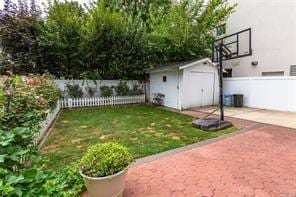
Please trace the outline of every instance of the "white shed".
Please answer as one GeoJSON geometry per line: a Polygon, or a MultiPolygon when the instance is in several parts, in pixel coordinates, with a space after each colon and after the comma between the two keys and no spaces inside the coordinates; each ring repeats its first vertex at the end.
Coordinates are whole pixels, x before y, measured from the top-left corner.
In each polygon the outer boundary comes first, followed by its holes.
{"type": "Polygon", "coordinates": [[[185,62],[176,62],[163,65],[154,68],[146,71],[150,74],[149,93],[149,98],[151,103],[155,93],[160,93],[165,95],[164,100],[164,106],[181,110],[196,107],[209,106],[214,104],[218,104],[219,97],[218,76],[218,71],[216,65],[208,58],[203,59],[185,62]]]}

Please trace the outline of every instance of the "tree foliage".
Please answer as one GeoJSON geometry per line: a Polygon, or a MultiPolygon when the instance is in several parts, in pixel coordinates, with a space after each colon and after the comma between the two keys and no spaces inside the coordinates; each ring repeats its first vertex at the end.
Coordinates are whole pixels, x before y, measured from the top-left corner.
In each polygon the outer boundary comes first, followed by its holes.
{"type": "Polygon", "coordinates": [[[124,0],[97,0],[88,7],[80,5],[76,2],[69,1],[61,2],[57,0],[48,4],[45,17],[41,17],[34,0],[28,5],[26,0],[20,0],[18,6],[14,5],[6,0],[5,9],[1,11],[0,43],[4,54],[2,59],[5,64],[9,63],[23,72],[36,72],[41,73],[48,72],[58,77],[73,78],[112,79],[139,79],[143,76],[144,68],[151,67],[163,62],[188,60],[210,56],[211,43],[214,38],[214,28],[223,22],[234,10],[235,6],[227,4],[227,0],[182,0],[177,3],[170,0],[142,0],[138,1],[124,0]]]}
{"type": "Polygon", "coordinates": [[[162,18],[152,17],[150,22],[152,31],[149,34],[149,46],[151,51],[154,51],[154,53],[160,61],[179,61],[205,57],[210,55],[210,50],[211,44],[214,38],[213,30],[217,25],[226,20],[226,19],[233,10],[234,6],[227,6],[227,0],[211,0],[205,5],[203,1],[183,0],[178,4],[172,5],[166,15],[162,18]]]}
{"type": "Polygon", "coordinates": [[[4,10],[1,11],[0,18],[0,46],[2,49],[4,54],[5,60],[9,59],[10,61],[4,61],[11,66],[13,65],[17,71],[22,71],[33,72],[36,67],[36,63],[38,62],[39,51],[38,50],[38,44],[37,39],[38,33],[35,26],[40,18],[40,14],[39,10],[36,6],[34,0],[31,0],[31,7],[24,1],[18,1],[18,5],[14,4],[9,0],[4,1],[4,10]]]}
{"type": "Polygon", "coordinates": [[[60,3],[59,1],[55,1],[54,5],[50,6],[48,12],[47,18],[38,25],[39,34],[38,39],[39,39],[40,47],[45,52],[42,59],[41,70],[45,70],[59,77],[64,76],[74,78],[78,78],[80,73],[87,69],[84,65],[81,47],[82,39],[81,30],[83,25],[85,21],[85,16],[84,9],[76,2],[72,2],[60,3]]]}
{"type": "Polygon", "coordinates": [[[99,76],[104,76],[104,79],[123,79],[132,78],[141,74],[145,65],[145,50],[146,44],[145,33],[139,21],[132,20],[131,17],[125,17],[122,12],[117,12],[107,7],[102,3],[89,12],[89,18],[83,27],[83,47],[85,54],[85,62],[89,69],[99,74],[99,76]]]}

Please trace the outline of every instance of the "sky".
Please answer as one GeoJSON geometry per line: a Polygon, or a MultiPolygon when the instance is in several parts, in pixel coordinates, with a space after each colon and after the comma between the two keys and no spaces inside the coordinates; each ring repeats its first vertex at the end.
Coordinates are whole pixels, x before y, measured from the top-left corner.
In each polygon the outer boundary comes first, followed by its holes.
{"type": "MultiPolygon", "coordinates": [[[[42,2],[47,2],[47,0],[36,0],[36,2],[42,9],[43,7],[42,6],[42,2]]],[[[72,1],[77,1],[83,5],[85,3],[87,3],[91,0],[74,0],[72,1]]],[[[0,9],[3,9],[4,1],[5,0],[0,0],[0,9]]],[[[12,0],[13,3],[17,3],[17,0],[12,0]]],[[[30,0],[26,0],[29,2],[30,2],[30,0]]],[[[62,1],[64,0],[60,0],[62,1]]]]}

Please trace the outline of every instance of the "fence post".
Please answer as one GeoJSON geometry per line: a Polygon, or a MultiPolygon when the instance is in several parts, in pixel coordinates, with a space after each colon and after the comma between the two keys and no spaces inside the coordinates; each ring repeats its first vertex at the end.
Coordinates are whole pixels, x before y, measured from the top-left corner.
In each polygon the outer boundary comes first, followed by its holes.
{"type": "Polygon", "coordinates": [[[71,108],[72,108],[72,99],[70,97],[68,100],[68,107],[71,108]]]}

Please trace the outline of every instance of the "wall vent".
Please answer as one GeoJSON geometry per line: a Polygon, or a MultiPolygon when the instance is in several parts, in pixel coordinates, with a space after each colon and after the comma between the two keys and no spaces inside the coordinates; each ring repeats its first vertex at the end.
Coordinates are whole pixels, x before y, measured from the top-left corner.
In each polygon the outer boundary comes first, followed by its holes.
{"type": "Polygon", "coordinates": [[[296,76],[296,65],[291,65],[290,68],[290,76],[296,76]]]}

